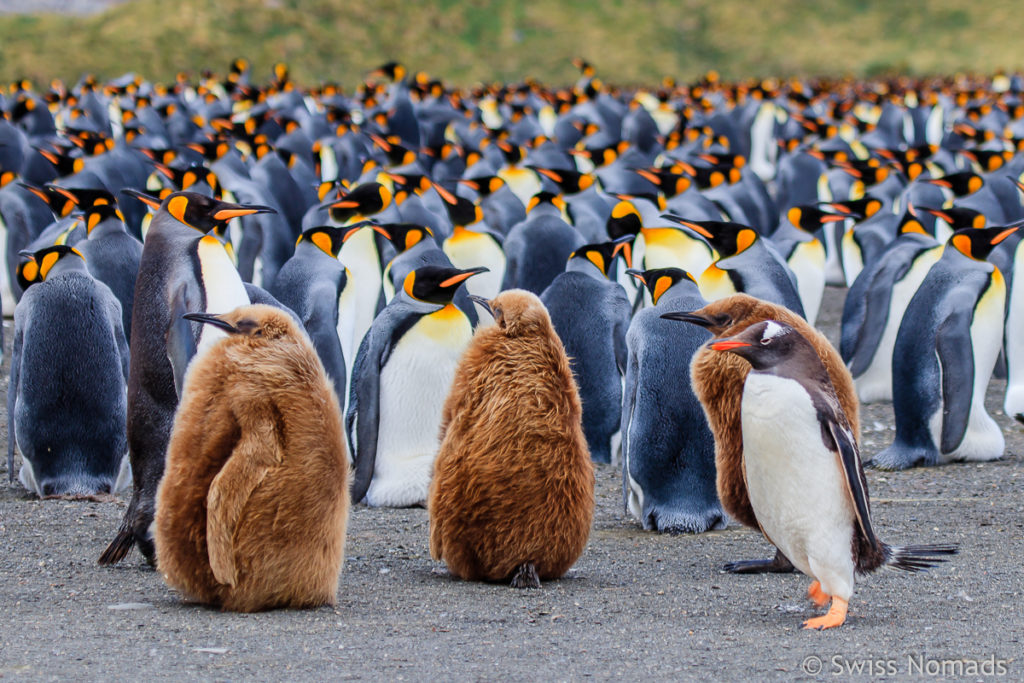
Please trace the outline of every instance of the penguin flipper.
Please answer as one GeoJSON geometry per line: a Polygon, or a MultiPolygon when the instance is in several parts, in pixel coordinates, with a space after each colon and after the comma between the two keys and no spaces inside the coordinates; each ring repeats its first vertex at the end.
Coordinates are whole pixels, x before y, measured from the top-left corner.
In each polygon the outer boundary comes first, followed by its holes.
{"type": "Polygon", "coordinates": [[[23,345],[23,329],[19,318],[15,315],[15,334],[12,351],[7,401],[8,423],[8,443],[7,464],[10,484],[14,482],[14,457],[16,444],[15,419],[18,389],[20,380],[20,361],[23,345]]]}
{"type": "Polygon", "coordinates": [[[333,286],[313,287],[310,292],[310,299],[313,303],[303,321],[304,328],[309,335],[329,378],[334,382],[337,396],[343,402],[346,379],[346,368],[341,345],[337,331],[338,318],[337,293],[333,286]]]}
{"type": "MultiPolygon", "coordinates": [[[[848,425],[837,420],[834,414],[822,420],[824,432],[826,423],[833,445],[832,449],[839,459],[839,463],[844,473],[844,481],[856,514],[860,534],[870,547],[881,552],[882,545],[875,535],[871,523],[866,482],[856,441],[848,425]]],[[[839,408],[837,403],[833,408],[839,408]]]]}
{"type": "Polygon", "coordinates": [[[970,337],[970,328],[974,307],[963,307],[952,312],[941,324],[936,334],[936,351],[941,369],[943,419],[939,447],[941,453],[951,453],[960,445],[966,432],[973,396],[974,376],[975,372],[972,341],[970,337]]]}
{"type": "Polygon", "coordinates": [[[173,292],[170,303],[171,322],[167,332],[167,355],[172,367],[175,389],[179,397],[182,393],[185,373],[189,363],[197,352],[196,338],[193,332],[193,323],[183,317],[187,313],[194,312],[198,308],[188,300],[186,283],[182,283],[173,292]]]}
{"type": "MultiPolygon", "coordinates": [[[[252,494],[260,485],[272,467],[280,465],[283,460],[283,453],[273,420],[258,419],[249,424],[240,423],[242,436],[226,463],[212,481],[207,496],[207,550],[211,568],[218,582],[234,587],[237,582],[233,540],[244,509],[252,494]]],[[[256,406],[250,406],[245,412],[259,416],[262,412],[256,406]]]]}
{"type": "Polygon", "coordinates": [[[866,294],[861,323],[856,331],[856,337],[850,357],[847,361],[852,375],[856,378],[867,371],[877,350],[888,321],[893,288],[896,281],[902,278],[909,268],[909,264],[904,264],[903,268],[894,273],[884,267],[874,272],[866,294]]]}

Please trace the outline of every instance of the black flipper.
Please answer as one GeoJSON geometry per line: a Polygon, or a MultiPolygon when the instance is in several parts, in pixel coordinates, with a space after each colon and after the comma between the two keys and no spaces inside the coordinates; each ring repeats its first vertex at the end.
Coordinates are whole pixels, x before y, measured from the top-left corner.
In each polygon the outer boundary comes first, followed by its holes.
{"type": "Polygon", "coordinates": [[[781,573],[791,573],[796,571],[792,564],[781,551],[777,550],[775,555],[772,559],[756,560],[747,560],[730,562],[724,565],[724,570],[729,573],[742,574],[781,573]]]}
{"type": "Polygon", "coordinates": [[[189,363],[196,353],[196,336],[193,330],[193,323],[183,318],[185,314],[195,312],[199,308],[188,300],[186,283],[181,283],[172,294],[170,303],[171,313],[171,320],[167,333],[167,355],[172,367],[175,387],[179,399],[182,393],[185,374],[189,363]]]}
{"type": "Polygon", "coordinates": [[[973,396],[975,370],[970,328],[973,316],[973,307],[955,309],[941,324],[936,334],[936,349],[941,369],[943,407],[941,437],[939,447],[941,453],[951,453],[960,445],[966,432],[973,396]]]}

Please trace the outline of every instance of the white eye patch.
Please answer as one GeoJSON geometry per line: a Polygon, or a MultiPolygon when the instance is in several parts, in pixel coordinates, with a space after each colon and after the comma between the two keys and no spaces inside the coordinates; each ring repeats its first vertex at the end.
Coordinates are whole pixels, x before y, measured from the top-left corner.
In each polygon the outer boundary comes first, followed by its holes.
{"type": "Polygon", "coordinates": [[[774,321],[767,321],[764,331],[761,338],[761,343],[766,343],[772,339],[783,335],[787,333],[786,328],[774,321]]]}

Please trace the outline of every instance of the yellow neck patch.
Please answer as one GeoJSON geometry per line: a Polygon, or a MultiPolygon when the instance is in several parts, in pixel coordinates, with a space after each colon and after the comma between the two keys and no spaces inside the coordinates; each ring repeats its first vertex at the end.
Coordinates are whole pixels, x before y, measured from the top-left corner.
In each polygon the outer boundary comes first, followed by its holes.
{"type": "Polygon", "coordinates": [[[167,205],[167,210],[174,218],[183,223],[187,223],[184,216],[188,206],[188,199],[183,196],[178,196],[171,199],[170,200],[167,205]]]}
{"type": "Polygon", "coordinates": [[[333,256],[332,251],[332,242],[329,236],[322,232],[315,232],[310,236],[310,241],[328,255],[333,256]]]}
{"type": "Polygon", "coordinates": [[[956,235],[952,237],[951,242],[956,249],[966,256],[971,258],[975,258],[972,253],[971,244],[971,240],[965,235],[956,235]]]}
{"type": "Polygon", "coordinates": [[[738,234],[736,239],[737,243],[737,253],[742,252],[752,245],[757,239],[757,235],[755,231],[751,229],[742,229],[738,234]]]}
{"type": "Polygon", "coordinates": [[[656,305],[661,296],[672,286],[672,279],[668,276],[660,276],[656,282],[652,295],[652,302],[656,305]]]}

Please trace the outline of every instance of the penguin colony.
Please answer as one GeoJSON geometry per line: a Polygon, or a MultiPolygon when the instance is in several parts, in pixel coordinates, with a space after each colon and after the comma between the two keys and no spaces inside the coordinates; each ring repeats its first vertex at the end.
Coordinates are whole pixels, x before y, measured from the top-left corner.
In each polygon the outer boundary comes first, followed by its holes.
{"type": "MultiPolygon", "coordinates": [[[[992,374],[1007,377],[1003,413],[1024,423],[1024,285],[1015,276],[1024,222],[1024,76],[999,74],[989,78],[721,82],[714,73],[693,83],[623,90],[603,83],[585,61],[573,86],[553,89],[532,81],[458,89],[392,62],[373,71],[349,94],[333,83],[303,89],[280,63],[263,83],[240,58],[224,74],[155,85],[132,73],[104,83],[91,77],[38,89],[23,81],[0,90],[0,307],[16,321],[8,404],[8,472],[21,452],[21,483],[41,496],[114,492],[133,482],[126,518],[100,562],[113,564],[137,546],[148,560],[170,566],[162,505],[165,455],[176,452],[201,369],[226,371],[226,350],[263,344],[227,318],[255,303],[276,308],[275,325],[314,350],[339,411],[351,466],[351,502],[390,506],[427,505],[432,516],[460,510],[458,456],[479,464],[488,453],[466,452],[478,432],[458,405],[474,387],[499,392],[501,384],[473,375],[501,365],[486,346],[510,344],[508,290],[523,290],[521,314],[550,326],[568,360],[537,382],[573,381],[565,396],[565,458],[585,448],[594,462],[622,463],[624,509],[647,530],[697,533],[724,525],[727,516],[762,530],[777,547],[775,560],[733,562],[733,572],[802,570],[818,579],[811,597],[831,596],[833,613],[811,627],[841,624],[853,581],[829,583],[808,564],[807,539],[846,536],[840,574],[891,563],[917,569],[941,558],[947,546],[888,547],[872,535],[859,465],[857,402],[892,401],[897,435],[873,464],[890,469],[1002,457],[1004,439],[982,402],[992,374]],[[819,474],[848,491],[831,527],[795,541],[772,533],[779,507],[751,477],[747,459],[775,452],[757,429],[752,391],[803,402],[763,357],[721,344],[753,339],[801,338],[804,373],[785,377],[804,387],[813,376],[839,435],[820,447],[842,455],[843,470],[819,474]],[[839,355],[812,329],[826,285],[847,287],[839,355]]],[[[441,523],[430,547],[457,575],[529,585],[562,574],[579,555],[587,533],[548,542],[563,556],[547,570],[538,556],[496,556],[483,567],[459,566],[456,534],[441,523]]],[[[297,598],[230,598],[244,584],[213,543],[199,583],[171,582],[203,600],[242,610],[305,602],[297,598]]],[[[330,602],[341,550],[340,539],[317,562],[320,602],[330,602]]],[[[501,500],[508,522],[528,528],[532,501],[501,500]]],[[[588,528],[593,503],[570,495],[571,518],[588,528]]],[[[509,440],[531,425],[487,423],[509,440]]],[[[506,447],[480,444],[497,462],[512,457],[506,447]]],[[[770,459],[758,461],[766,476],[781,476],[770,459]]],[[[288,478],[267,473],[269,483],[288,490],[288,478]]],[[[258,528],[259,520],[244,518],[237,529],[258,528]]],[[[584,488],[590,470],[575,462],[584,488]]]]}

